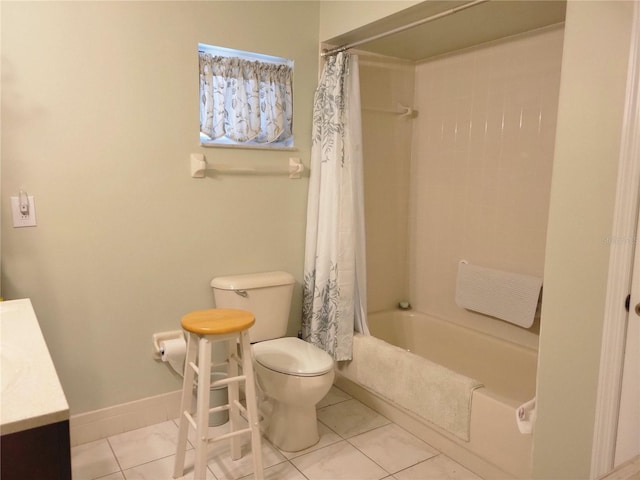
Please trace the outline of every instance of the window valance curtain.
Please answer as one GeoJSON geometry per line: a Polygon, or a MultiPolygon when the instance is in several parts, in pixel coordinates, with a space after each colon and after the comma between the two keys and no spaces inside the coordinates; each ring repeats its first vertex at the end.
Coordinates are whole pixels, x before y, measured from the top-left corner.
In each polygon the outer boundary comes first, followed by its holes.
{"type": "Polygon", "coordinates": [[[202,105],[200,123],[201,132],[213,139],[225,137],[240,143],[254,142],[259,144],[283,141],[292,136],[292,68],[288,66],[229,57],[216,56],[201,52],[199,56],[200,70],[200,92],[202,105]]]}

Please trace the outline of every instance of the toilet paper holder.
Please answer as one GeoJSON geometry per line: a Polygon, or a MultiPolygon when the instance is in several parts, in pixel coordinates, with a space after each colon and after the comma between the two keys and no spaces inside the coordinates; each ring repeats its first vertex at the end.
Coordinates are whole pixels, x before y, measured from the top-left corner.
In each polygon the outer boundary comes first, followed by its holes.
{"type": "Polygon", "coordinates": [[[166,341],[176,339],[184,339],[184,333],[180,330],[171,331],[154,333],[152,337],[153,339],[153,358],[157,360],[161,360],[161,348],[160,343],[166,341]]]}

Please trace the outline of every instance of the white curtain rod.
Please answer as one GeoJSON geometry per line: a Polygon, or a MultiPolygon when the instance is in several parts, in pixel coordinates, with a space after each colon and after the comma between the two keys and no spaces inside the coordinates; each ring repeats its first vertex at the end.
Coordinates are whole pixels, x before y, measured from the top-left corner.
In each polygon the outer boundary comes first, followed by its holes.
{"type": "Polygon", "coordinates": [[[490,1],[488,0],[475,0],[467,3],[433,15],[388,31],[360,40],[332,49],[321,53],[322,57],[334,55],[357,46],[391,35],[402,32],[407,30],[456,13],[465,9],[490,1]]]}

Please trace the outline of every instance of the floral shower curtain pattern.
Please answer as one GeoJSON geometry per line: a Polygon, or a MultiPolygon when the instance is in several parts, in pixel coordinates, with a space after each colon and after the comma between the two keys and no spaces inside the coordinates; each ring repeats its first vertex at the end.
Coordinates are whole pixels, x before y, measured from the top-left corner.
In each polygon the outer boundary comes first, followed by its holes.
{"type": "Polygon", "coordinates": [[[287,65],[278,65],[264,62],[243,60],[238,58],[215,56],[201,51],[199,55],[200,75],[200,92],[202,105],[200,118],[201,132],[213,139],[217,139],[225,136],[233,141],[244,143],[252,141],[258,143],[268,143],[287,140],[292,134],[292,68],[287,65]]]}
{"type": "Polygon", "coordinates": [[[352,359],[353,331],[369,334],[366,324],[366,285],[362,153],[358,61],[357,56],[342,52],[327,59],[314,100],[311,170],[308,201],[303,296],[303,314],[302,327],[304,339],[328,352],[338,361],[352,359]]]}

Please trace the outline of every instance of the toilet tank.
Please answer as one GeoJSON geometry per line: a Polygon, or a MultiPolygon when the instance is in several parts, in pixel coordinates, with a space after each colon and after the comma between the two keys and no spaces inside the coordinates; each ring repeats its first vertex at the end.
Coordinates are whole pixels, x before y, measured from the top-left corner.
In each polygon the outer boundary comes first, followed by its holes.
{"type": "Polygon", "coordinates": [[[285,336],[287,329],[292,296],[295,279],[290,273],[279,271],[217,277],[210,282],[214,293],[216,308],[227,308],[240,309],[252,312],[256,320],[254,326],[249,330],[251,342],[261,341],[285,336]]]}

